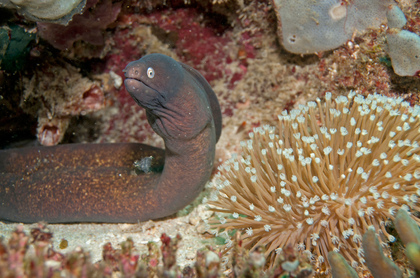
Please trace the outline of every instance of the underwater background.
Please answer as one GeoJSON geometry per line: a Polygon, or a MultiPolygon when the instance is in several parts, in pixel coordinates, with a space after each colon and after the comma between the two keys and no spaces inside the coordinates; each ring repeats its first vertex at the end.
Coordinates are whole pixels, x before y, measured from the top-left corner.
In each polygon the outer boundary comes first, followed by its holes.
{"type": "MultiPolygon", "coordinates": [[[[223,117],[222,135],[216,146],[216,158],[213,179],[219,167],[235,153],[241,153],[240,141],[250,140],[248,133],[265,125],[278,126],[278,116],[285,110],[290,111],[311,100],[324,99],[327,92],[331,92],[333,98],[353,92],[366,96],[376,93],[393,98],[401,98],[412,105],[419,104],[420,76],[420,2],[415,0],[341,0],[321,1],[299,0],[294,1],[276,0],[247,1],[243,0],[140,0],[114,1],[110,0],[34,1],[0,0],[0,145],[1,149],[39,145],[50,146],[67,143],[99,143],[138,142],[163,148],[163,140],[150,128],[144,109],[138,106],[125,89],[123,69],[130,62],[152,53],[162,53],[196,69],[205,77],[218,97],[223,117]]],[[[56,224],[47,226],[53,234],[52,242],[56,250],[63,253],[70,252],[79,246],[90,253],[93,263],[101,259],[103,245],[109,241],[116,249],[121,242],[132,238],[138,254],[148,252],[147,242],[160,242],[162,232],[174,238],[179,233],[183,240],[178,244],[177,263],[181,268],[195,263],[197,250],[210,245],[215,250],[226,242],[210,233],[206,222],[215,214],[200,202],[213,189],[208,185],[202,195],[191,205],[172,218],[136,224],[56,224]]],[[[0,234],[7,239],[20,224],[0,222],[0,234]]],[[[38,224],[24,224],[22,229],[27,232],[38,224]]],[[[405,269],[406,259],[398,259],[399,264],[405,269]]]]}

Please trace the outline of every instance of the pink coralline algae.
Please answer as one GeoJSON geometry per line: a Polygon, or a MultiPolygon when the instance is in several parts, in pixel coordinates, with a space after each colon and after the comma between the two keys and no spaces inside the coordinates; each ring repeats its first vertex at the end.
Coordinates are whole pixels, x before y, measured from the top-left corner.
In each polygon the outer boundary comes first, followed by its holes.
{"type": "MultiPolygon", "coordinates": [[[[254,58],[255,54],[254,46],[249,41],[249,34],[245,32],[236,37],[229,22],[224,23],[223,20],[216,23],[208,19],[195,8],[181,8],[181,9],[161,11],[152,13],[148,17],[150,23],[156,26],[155,28],[165,32],[164,33],[168,38],[172,38],[171,42],[174,46],[175,53],[179,56],[181,61],[191,65],[202,73],[208,82],[232,76],[230,81],[230,85],[239,80],[245,75],[247,65],[246,58],[254,58]],[[227,65],[231,64],[236,62],[241,69],[240,73],[234,73],[227,65]],[[240,46],[238,50],[238,43],[240,46]]],[[[240,19],[236,23],[241,24],[240,19]]]]}
{"type": "Polygon", "coordinates": [[[223,49],[232,39],[225,35],[220,35],[212,28],[206,26],[203,22],[204,20],[198,16],[196,9],[179,9],[175,11],[158,12],[151,14],[150,18],[151,22],[164,30],[167,34],[174,33],[176,38],[175,45],[177,54],[198,68],[209,82],[216,79],[221,78],[225,70],[221,68],[222,61],[228,59],[227,52],[223,49]]]}
{"type": "Polygon", "coordinates": [[[116,20],[121,9],[121,2],[114,3],[110,0],[90,0],[86,5],[84,13],[80,15],[75,15],[70,23],[66,26],[50,23],[37,23],[39,35],[46,40],[56,48],[62,50],[68,49],[77,41],[82,40],[93,45],[103,45],[104,43],[103,31],[112,23],[116,20]]]}

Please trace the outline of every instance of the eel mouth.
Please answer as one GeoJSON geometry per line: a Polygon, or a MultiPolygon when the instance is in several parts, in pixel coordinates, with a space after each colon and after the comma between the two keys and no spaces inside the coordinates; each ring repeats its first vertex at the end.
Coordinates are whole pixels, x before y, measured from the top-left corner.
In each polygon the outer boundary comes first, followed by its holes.
{"type": "Polygon", "coordinates": [[[161,98],[161,94],[156,90],[138,78],[136,77],[126,77],[124,83],[126,90],[132,97],[136,102],[136,103],[144,108],[149,109],[153,109],[159,107],[159,99],[161,98]]]}
{"type": "Polygon", "coordinates": [[[135,92],[139,93],[141,90],[144,94],[145,93],[151,94],[152,92],[156,94],[158,94],[158,91],[140,79],[131,77],[126,77],[126,78],[124,81],[125,86],[128,92],[130,93],[135,92]]]}
{"type": "Polygon", "coordinates": [[[132,92],[137,91],[140,89],[145,87],[148,88],[148,87],[145,83],[138,79],[134,78],[126,78],[124,81],[125,86],[128,92],[132,92]]]}

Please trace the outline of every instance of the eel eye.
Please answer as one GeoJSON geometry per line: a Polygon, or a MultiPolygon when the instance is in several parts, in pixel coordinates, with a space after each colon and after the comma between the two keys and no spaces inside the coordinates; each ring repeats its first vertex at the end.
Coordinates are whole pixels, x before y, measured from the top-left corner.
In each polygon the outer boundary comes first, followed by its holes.
{"type": "Polygon", "coordinates": [[[149,78],[153,78],[155,74],[155,72],[153,68],[149,67],[147,70],[147,75],[149,78]]]}

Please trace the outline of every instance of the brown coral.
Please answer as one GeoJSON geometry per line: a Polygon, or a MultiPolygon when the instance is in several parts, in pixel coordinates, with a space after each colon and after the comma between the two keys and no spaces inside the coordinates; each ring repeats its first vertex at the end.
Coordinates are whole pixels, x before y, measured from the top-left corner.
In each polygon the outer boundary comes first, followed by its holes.
{"type": "Polygon", "coordinates": [[[49,146],[58,144],[62,139],[72,116],[82,115],[99,110],[105,106],[105,102],[104,89],[107,85],[99,81],[94,81],[86,77],[82,76],[77,68],[67,63],[57,64],[47,62],[37,67],[31,79],[25,77],[23,81],[25,89],[21,102],[21,106],[25,112],[38,117],[37,137],[41,144],[49,146]]]}
{"type": "MultiPolygon", "coordinates": [[[[210,203],[214,211],[228,213],[228,217],[221,215],[216,227],[229,230],[238,229],[244,232],[244,246],[251,249],[261,245],[267,246],[265,254],[272,262],[287,244],[291,244],[310,257],[317,269],[329,271],[328,251],[337,251],[356,268],[365,268],[361,245],[363,233],[373,226],[381,235],[380,242],[395,241],[385,228],[389,218],[393,220],[398,208],[419,210],[420,176],[419,118],[420,106],[412,107],[401,99],[394,99],[379,95],[362,96],[352,92],[346,97],[341,95],[333,101],[330,92],[325,95],[325,105],[318,99],[289,113],[285,111],[279,117],[278,131],[273,127],[256,128],[250,135],[251,139],[242,143],[243,153],[241,158],[234,157],[221,166],[216,182],[218,195],[212,197],[210,203]]],[[[415,222],[420,223],[420,219],[412,215],[415,222]]]]}
{"type": "Polygon", "coordinates": [[[106,27],[116,20],[121,9],[121,2],[115,2],[108,0],[104,0],[100,1],[96,0],[88,0],[85,8],[83,14],[74,16],[72,20],[65,26],[53,23],[44,23],[38,22],[37,24],[39,32],[39,35],[53,45],[57,49],[63,50],[71,48],[74,42],[81,40],[85,41],[93,45],[104,45],[104,39],[103,34],[106,27]]]}

